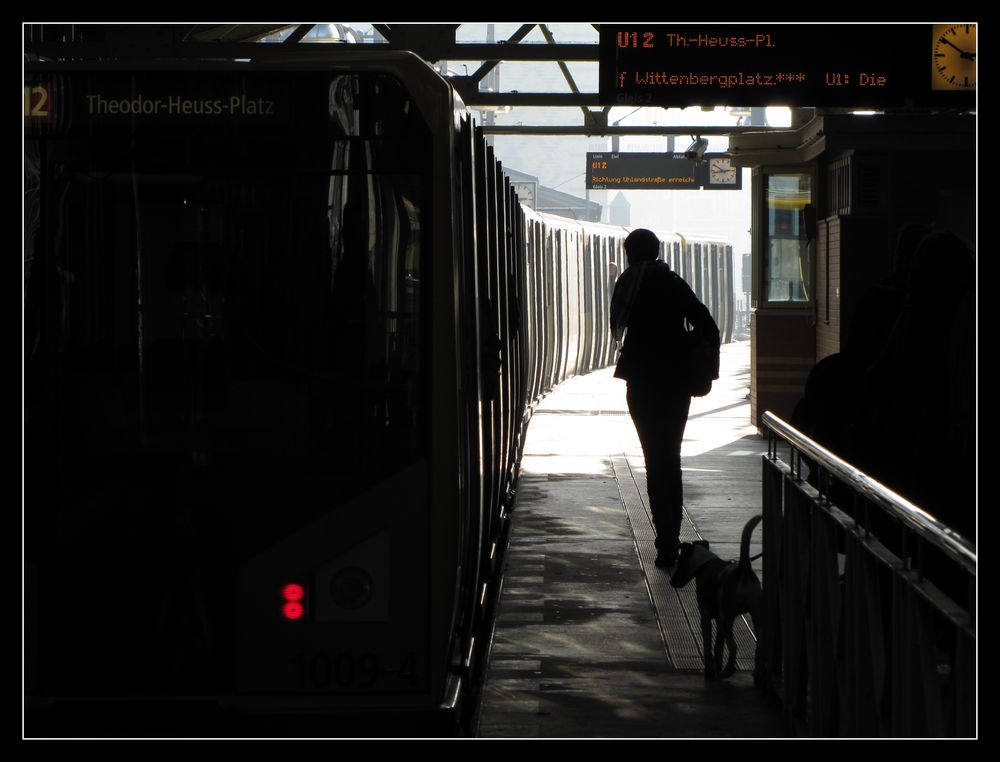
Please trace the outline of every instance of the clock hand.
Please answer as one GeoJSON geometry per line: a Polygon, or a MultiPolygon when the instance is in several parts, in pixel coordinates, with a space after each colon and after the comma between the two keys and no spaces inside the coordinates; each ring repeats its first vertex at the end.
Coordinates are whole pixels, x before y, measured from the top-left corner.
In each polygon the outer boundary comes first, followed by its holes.
{"type": "Polygon", "coordinates": [[[941,41],[949,45],[954,48],[960,52],[962,58],[967,59],[971,59],[975,57],[975,53],[969,53],[963,50],[956,45],[950,41],[943,37],[942,36],[941,41]]]}

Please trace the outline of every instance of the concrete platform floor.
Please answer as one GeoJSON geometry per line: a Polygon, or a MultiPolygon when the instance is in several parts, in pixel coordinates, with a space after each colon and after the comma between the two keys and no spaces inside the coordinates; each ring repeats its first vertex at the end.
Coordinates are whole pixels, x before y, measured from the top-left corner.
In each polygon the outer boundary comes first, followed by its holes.
{"type": "MultiPolygon", "coordinates": [[[[784,736],[779,709],[769,705],[752,683],[754,638],[746,623],[740,623],[738,672],[726,680],[706,680],[702,674],[701,641],[693,583],[679,592],[669,586],[667,572],[654,567],[654,537],[646,506],[645,475],[641,448],[625,404],[625,385],[607,369],[565,381],[540,404],[529,427],[506,564],[506,573],[477,726],[478,737],[619,738],[754,738],[784,736]]],[[[748,519],[760,512],[760,456],[767,446],[750,423],[749,388],[750,358],[748,341],[723,346],[721,376],[708,397],[693,399],[682,452],[686,511],[682,540],[707,538],[713,551],[725,559],[738,557],[740,532],[748,519]]],[[[753,536],[752,553],[760,552],[760,527],[753,536]]]]}

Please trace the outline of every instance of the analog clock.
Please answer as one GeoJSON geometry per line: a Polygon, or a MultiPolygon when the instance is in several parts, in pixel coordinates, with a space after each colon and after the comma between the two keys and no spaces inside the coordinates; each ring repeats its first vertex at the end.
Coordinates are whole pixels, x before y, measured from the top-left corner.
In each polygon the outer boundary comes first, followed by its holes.
{"type": "Polygon", "coordinates": [[[952,24],[934,25],[933,30],[932,57],[932,90],[975,90],[976,76],[976,24],[952,24]]]}
{"type": "Polygon", "coordinates": [[[536,208],[536,183],[532,182],[518,182],[512,184],[520,202],[532,208],[536,208]]]}
{"type": "Polygon", "coordinates": [[[727,158],[711,158],[709,161],[709,180],[710,184],[736,184],[737,180],[737,168],[731,165],[731,159],[727,158]]]}

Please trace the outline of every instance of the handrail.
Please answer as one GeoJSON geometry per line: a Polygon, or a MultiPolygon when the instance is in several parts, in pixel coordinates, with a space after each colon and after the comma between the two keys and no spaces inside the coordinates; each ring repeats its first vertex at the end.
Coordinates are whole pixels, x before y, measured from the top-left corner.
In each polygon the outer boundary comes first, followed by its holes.
{"type": "Polygon", "coordinates": [[[977,556],[975,546],[967,539],[920,508],[825,448],[770,412],[764,412],[762,422],[767,428],[816,461],[823,467],[901,520],[922,537],[938,547],[950,557],[972,573],[976,572],[977,556]]]}

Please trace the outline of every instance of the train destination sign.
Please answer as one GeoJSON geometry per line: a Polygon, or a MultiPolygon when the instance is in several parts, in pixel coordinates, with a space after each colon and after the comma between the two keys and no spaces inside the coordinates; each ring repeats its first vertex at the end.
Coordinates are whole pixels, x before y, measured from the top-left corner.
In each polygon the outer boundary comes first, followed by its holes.
{"type": "Polygon", "coordinates": [[[740,190],[742,186],[742,170],[732,165],[730,156],[720,153],[706,153],[702,162],[696,163],[685,157],[683,153],[587,153],[587,175],[586,188],[593,190],[631,190],[642,189],[665,190],[697,189],[720,190],[740,190]]]}
{"type": "Polygon", "coordinates": [[[140,75],[126,75],[115,72],[97,72],[74,78],[59,74],[36,74],[29,76],[24,85],[24,119],[28,134],[60,134],[97,128],[106,129],[173,131],[179,127],[212,128],[273,128],[290,124],[293,110],[313,109],[329,123],[329,116],[321,113],[327,109],[329,77],[316,77],[315,85],[300,75],[299,86],[313,88],[318,105],[294,103],[290,96],[289,75],[271,74],[257,76],[250,85],[236,73],[220,72],[169,76],[163,73],[145,72],[140,75]]]}
{"type": "Polygon", "coordinates": [[[909,107],[972,109],[976,104],[976,23],[906,24],[740,24],[605,24],[600,28],[599,94],[603,105],[644,105],[670,107],[707,106],[766,106],[866,108],[909,107]]]}

